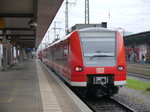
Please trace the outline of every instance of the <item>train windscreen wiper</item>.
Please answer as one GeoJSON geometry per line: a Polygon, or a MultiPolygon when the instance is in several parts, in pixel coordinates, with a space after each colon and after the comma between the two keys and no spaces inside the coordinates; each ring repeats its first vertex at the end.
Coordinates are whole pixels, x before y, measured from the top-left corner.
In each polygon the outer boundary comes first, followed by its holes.
{"type": "Polygon", "coordinates": [[[114,57],[114,55],[112,54],[97,54],[92,56],[91,55],[90,60],[94,58],[95,57],[114,57]]]}

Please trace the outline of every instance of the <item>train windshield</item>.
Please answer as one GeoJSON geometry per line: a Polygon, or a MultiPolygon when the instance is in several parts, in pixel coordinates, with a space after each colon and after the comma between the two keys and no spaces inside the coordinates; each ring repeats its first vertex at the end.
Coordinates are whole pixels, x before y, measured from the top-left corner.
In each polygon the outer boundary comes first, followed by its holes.
{"type": "Polygon", "coordinates": [[[115,51],[116,45],[115,46],[116,41],[115,36],[116,35],[115,32],[111,31],[111,32],[106,31],[104,32],[80,32],[81,41],[83,54],[84,60],[84,64],[87,66],[114,66],[116,63],[116,55],[115,51]]]}

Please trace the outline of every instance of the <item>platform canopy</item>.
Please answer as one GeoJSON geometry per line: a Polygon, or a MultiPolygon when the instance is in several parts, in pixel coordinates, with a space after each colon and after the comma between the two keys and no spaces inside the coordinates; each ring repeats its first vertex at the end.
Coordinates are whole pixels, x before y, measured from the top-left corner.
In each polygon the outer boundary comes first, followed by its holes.
{"type": "Polygon", "coordinates": [[[21,45],[24,47],[38,47],[46,32],[53,20],[63,1],[64,0],[0,0],[0,42],[4,36],[5,37],[9,40],[10,40],[12,44],[17,45],[21,45]],[[32,28],[29,26],[33,26],[32,28]],[[37,28],[36,26],[37,23],[37,28]]]}
{"type": "Polygon", "coordinates": [[[146,31],[144,32],[138,33],[126,36],[124,36],[124,40],[126,47],[128,45],[137,44],[141,44],[145,43],[150,44],[150,31],[146,31]]]}

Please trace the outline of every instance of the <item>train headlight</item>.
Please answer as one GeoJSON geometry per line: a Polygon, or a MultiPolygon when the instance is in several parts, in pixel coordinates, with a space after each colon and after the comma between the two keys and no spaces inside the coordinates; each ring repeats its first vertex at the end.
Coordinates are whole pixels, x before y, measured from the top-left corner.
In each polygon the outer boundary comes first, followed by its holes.
{"type": "Polygon", "coordinates": [[[118,71],[123,71],[124,70],[124,66],[122,65],[121,65],[117,67],[118,71]]]}
{"type": "Polygon", "coordinates": [[[75,69],[76,72],[80,72],[84,70],[83,69],[81,66],[76,66],[75,69]]]}

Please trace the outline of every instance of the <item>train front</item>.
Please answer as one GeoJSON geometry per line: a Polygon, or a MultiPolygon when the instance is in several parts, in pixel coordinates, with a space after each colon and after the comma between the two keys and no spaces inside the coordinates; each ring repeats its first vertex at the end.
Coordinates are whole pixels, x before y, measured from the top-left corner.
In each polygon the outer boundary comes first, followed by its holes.
{"type": "Polygon", "coordinates": [[[81,74],[82,75],[86,77],[86,83],[88,91],[89,92],[93,93],[99,96],[107,95],[111,96],[117,93],[119,88],[119,86],[125,85],[126,83],[126,65],[124,47],[123,39],[120,34],[119,32],[105,29],[97,28],[91,28],[87,29],[79,30],[79,34],[82,56],[83,66],[81,63],[81,67],[83,67],[83,70],[81,74]]]}

